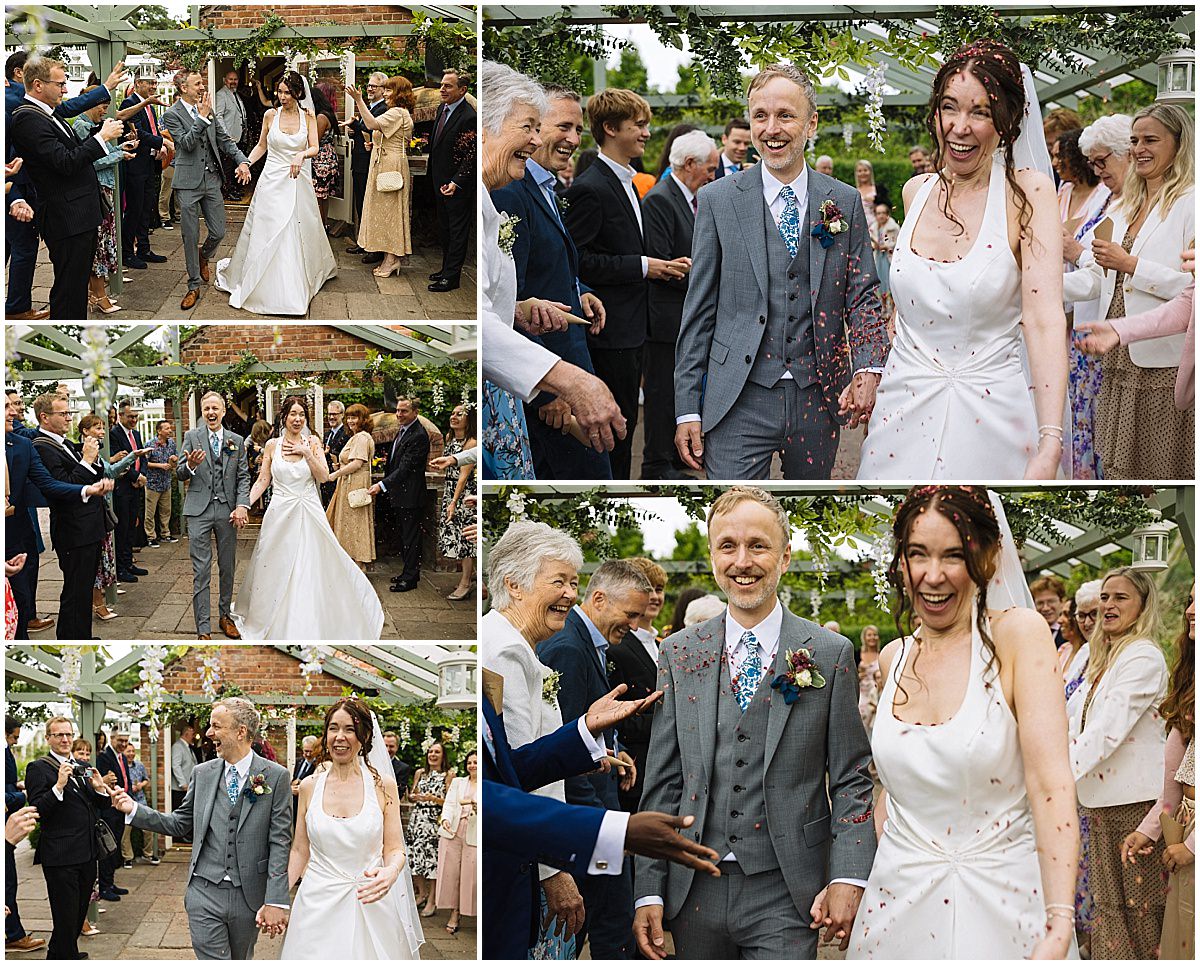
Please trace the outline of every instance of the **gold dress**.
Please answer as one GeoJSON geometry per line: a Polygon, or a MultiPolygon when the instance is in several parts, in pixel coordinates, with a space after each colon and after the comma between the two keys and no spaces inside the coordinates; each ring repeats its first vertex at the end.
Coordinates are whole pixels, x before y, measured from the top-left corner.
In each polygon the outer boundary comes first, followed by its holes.
{"type": "Polygon", "coordinates": [[[364,460],[359,470],[339,476],[326,516],[340,544],[355,561],[363,564],[376,560],[375,545],[374,502],[359,508],[352,508],[347,500],[350,491],[371,487],[371,461],[375,452],[374,442],[369,433],[360,430],[347,442],[338,459],[339,465],[343,466],[356,459],[364,460]]]}
{"type": "Polygon", "coordinates": [[[401,107],[391,107],[377,119],[382,129],[372,131],[372,150],[358,242],[367,251],[388,253],[403,256],[411,254],[411,198],[412,186],[407,155],[408,144],[413,130],[413,120],[408,111],[401,107]],[[384,171],[403,174],[404,186],[400,191],[381,192],[376,189],[377,174],[384,171]]]}

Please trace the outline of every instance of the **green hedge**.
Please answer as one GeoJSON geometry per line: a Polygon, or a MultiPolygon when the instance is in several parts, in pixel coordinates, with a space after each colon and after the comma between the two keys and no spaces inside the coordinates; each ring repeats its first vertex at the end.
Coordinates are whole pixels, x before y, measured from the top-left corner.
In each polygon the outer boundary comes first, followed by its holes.
{"type": "MultiPolygon", "coordinates": [[[[885,186],[893,209],[893,218],[900,224],[903,220],[903,189],[908,180],[912,178],[912,165],[907,161],[868,158],[871,162],[874,172],[876,184],[885,186]]],[[[834,158],[834,178],[851,185],[855,184],[854,172],[857,158],[841,160],[834,158]]]]}

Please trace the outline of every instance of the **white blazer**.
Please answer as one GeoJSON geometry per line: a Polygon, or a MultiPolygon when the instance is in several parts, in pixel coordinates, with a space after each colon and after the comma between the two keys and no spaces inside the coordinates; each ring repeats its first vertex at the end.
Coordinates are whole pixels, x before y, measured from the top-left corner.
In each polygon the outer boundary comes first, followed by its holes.
{"type": "MultiPolygon", "coordinates": [[[[478,629],[480,663],[483,667],[504,677],[502,706],[505,731],[510,747],[520,747],[557,730],[564,724],[557,700],[551,703],[542,699],[543,681],[553,671],[538,660],[531,645],[503,614],[494,608],[481,618],[478,629]]],[[[557,781],[538,789],[534,793],[565,802],[564,781],[557,781]]],[[[540,868],[539,881],[558,873],[559,869],[544,864],[540,868]]]]}
{"type": "MultiPolygon", "coordinates": [[[[467,796],[470,782],[468,777],[457,777],[451,782],[444,801],[438,832],[439,836],[449,840],[454,838],[458,829],[464,800],[467,796]],[[446,824],[451,830],[447,831],[446,824]]],[[[472,812],[467,820],[466,845],[476,848],[478,841],[479,786],[477,786],[472,812]]]]}
{"type": "Polygon", "coordinates": [[[1165,696],[1168,684],[1168,667],[1159,646],[1147,638],[1130,642],[1098,683],[1087,717],[1087,728],[1083,728],[1082,713],[1089,684],[1085,681],[1076,692],[1080,699],[1071,701],[1069,718],[1070,759],[1080,804],[1094,808],[1156,800],[1162,788],[1166,733],[1157,708],[1165,696]]]}
{"type": "MultiPolygon", "coordinates": [[[[1180,294],[1194,280],[1191,274],[1180,269],[1180,253],[1195,237],[1195,196],[1193,188],[1179,198],[1164,218],[1157,204],[1147,217],[1133,244],[1131,253],[1138,259],[1136,271],[1124,280],[1125,315],[1132,315],[1151,310],[1180,294]]],[[[1098,319],[1106,318],[1113,297],[1117,272],[1111,269],[1106,272],[1096,264],[1089,247],[1080,256],[1078,269],[1063,276],[1063,296],[1066,303],[1099,300],[1098,319]]],[[[1178,334],[1128,344],[1131,360],[1139,367],[1178,367],[1182,356],[1185,335],[1178,334]]],[[[1127,230],[1130,221],[1117,200],[1110,209],[1113,226],[1112,240],[1119,245],[1127,230]]]]}

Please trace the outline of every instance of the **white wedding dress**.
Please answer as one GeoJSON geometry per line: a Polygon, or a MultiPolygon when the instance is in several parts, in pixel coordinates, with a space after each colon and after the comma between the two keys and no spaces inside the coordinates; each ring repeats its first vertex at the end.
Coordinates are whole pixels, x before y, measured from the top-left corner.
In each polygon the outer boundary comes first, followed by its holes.
{"type": "MultiPolygon", "coordinates": [[[[951,719],[936,725],[908,724],[894,717],[896,680],[914,649],[913,639],[906,639],[881,691],[871,738],[872,755],[887,796],[885,827],[852,931],[847,959],[1025,959],[1046,930],[1045,901],[1016,722],[996,678],[985,684],[986,651],[972,615],[972,667],[961,706],[951,719]]],[[[1079,957],[1073,942],[1070,957],[1079,957]]]]}
{"type": "Polygon", "coordinates": [[[280,130],[281,111],[277,110],[268,133],[266,162],[253,195],[233,256],[217,263],[216,287],[230,294],[230,307],[264,315],[306,315],[313,295],[336,273],[336,262],[321,219],[312,179],[310,158],[305,160],[298,178],[289,177],[292,158],[308,146],[306,122],[292,135],[280,130]]]}
{"type": "Polygon", "coordinates": [[[1038,448],[1038,425],[1031,386],[1023,363],[1021,273],[1008,242],[1004,164],[998,155],[992,168],[984,217],[971,251],[960,261],[942,264],[920,256],[910,248],[913,232],[938,180],[931,176],[919,189],[898,237],[889,278],[897,310],[895,339],[877,391],[876,403],[862,447],[858,479],[897,480],[1018,480],[1024,477],[1026,465],[1038,448]]]}
{"type": "Polygon", "coordinates": [[[306,813],[305,827],[309,841],[310,859],[295,897],[280,959],[339,961],[418,959],[423,933],[412,902],[406,896],[412,880],[406,865],[388,893],[379,901],[365,904],[357,898],[357,889],[365,880],[363,872],[383,865],[383,817],[371,773],[360,762],[364,791],[363,806],[355,817],[343,819],[325,814],[322,796],[329,771],[316,774],[312,797],[306,813]]]}
{"type": "Polygon", "coordinates": [[[272,496],[231,616],[245,640],[379,640],[384,620],[382,605],[371,583],[339,543],[322,508],[318,487],[305,458],[291,463],[278,452],[278,439],[267,444],[277,446],[271,461],[272,496]]]}

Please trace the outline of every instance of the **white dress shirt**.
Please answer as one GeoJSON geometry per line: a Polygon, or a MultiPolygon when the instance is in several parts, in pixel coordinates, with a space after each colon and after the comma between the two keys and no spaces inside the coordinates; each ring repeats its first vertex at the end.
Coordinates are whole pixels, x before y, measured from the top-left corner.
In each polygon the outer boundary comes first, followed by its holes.
{"type": "MultiPolygon", "coordinates": [[[[60,765],[69,761],[73,762],[73,758],[61,756],[50,750],[49,755],[60,765]]],[[[52,792],[60,802],[64,799],[64,790],[59,788],[56,783],[51,788],[52,792]]]]}
{"type": "MultiPolygon", "coordinates": [[[[40,431],[53,439],[69,454],[81,465],[97,474],[101,474],[101,469],[96,465],[89,464],[75,456],[74,452],[67,446],[65,437],[41,428],[40,431]]],[[[81,498],[84,503],[88,502],[90,498],[86,491],[86,487],[80,487],[81,498]]]]}
{"type": "MultiPolygon", "coordinates": [[[[639,227],[639,231],[644,235],[644,231],[639,198],[633,183],[633,178],[636,172],[633,168],[619,163],[606,155],[602,148],[598,153],[597,158],[605,163],[617,176],[625,193],[629,200],[639,227]]],[[[642,278],[648,277],[648,258],[644,254],[641,258],[642,278]]]]}
{"type": "Polygon", "coordinates": [[[673,170],[669,176],[683,194],[686,201],[693,211],[696,210],[694,200],[696,196],[681,179],[677,177],[673,170]]]}
{"type": "Polygon", "coordinates": [[[731,160],[722,152],[719,159],[724,171],[724,175],[729,175],[741,170],[741,165],[731,160]]]}
{"type": "Polygon", "coordinates": [[[633,635],[637,638],[653,662],[657,665],[659,654],[659,646],[654,629],[652,628],[636,628],[632,631],[633,635]]]}

